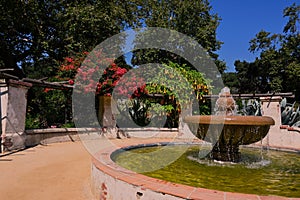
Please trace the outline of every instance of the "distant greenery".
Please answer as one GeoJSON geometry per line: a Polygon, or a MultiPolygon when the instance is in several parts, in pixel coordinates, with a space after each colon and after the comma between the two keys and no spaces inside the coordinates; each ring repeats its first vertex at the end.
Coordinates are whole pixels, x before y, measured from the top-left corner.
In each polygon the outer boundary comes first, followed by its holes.
{"type": "Polygon", "coordinates": [[[228,73],[223,75],[225,85],[229,86],[238,93],[253,93],[294,92],[296,95],[296,99],[300,100],[300,6],[295,3],[283,10],[283,17],[287,18],[287,22],[283,29],[282,33],[273,33],[262,30],[250,41],[249,51],[255,53],[259,53],[259,55],[254,62],[249,62],[237,60],[235,62],[236,73],[228,73]]]}

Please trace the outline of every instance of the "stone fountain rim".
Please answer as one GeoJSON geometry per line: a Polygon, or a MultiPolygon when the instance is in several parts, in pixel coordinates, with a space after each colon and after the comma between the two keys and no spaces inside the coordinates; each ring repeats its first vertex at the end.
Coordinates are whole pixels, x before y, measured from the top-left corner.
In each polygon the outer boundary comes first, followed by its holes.
{"type": "MultiPolygon", "coordinates": [[[[160,139],[159,141],[150,139],[149,141],[145,140],[134,142],[127,140],[121,143],[102,149],[93,156],[92,161],[92,184],[93,188],[98,188],[94,192],[99,190],[109,179],[113,185],[113,195],[124,194],[124,191],[136,191],[142,193],[146,196],[149,191],[156,196],[159,194],[165,198],[169,195],[170,199],[186,199],[187,195],[191,199],[214,199],[227,198],[244,199],[248,198],[253,199],[261,199],[271,197],[255,194],[249,194],[234,192],[229,192],[220,190],[208,189],[199,187],[195,187],[161,180],[137,173],[133,171],[124,168],[116,164],[112,159],[112,154],[124,149],[130,149],[134,147],[156,146],[170,144],[174,145],[181,144],[188,144],[185,142],[176,142],[165,139],[160,139]],[[123,187],[115,187],[119,182],[123,187]],[[99,180],[100,174],[103,179],[99,180]]],[[[290,199],[289,197],[277,196],[273,196],[282,199],[290,199]]],[[[200,143],[194,140],[191,144],[198,144],[200,143]]]]}
{"type": "Polygon", "coordinates": [[[192,116],[188,116],[184,118],[184,122],[186,123],[199,124],[205,124],[209,125],[210,124],[231,125],[255,125],[257,126],[272,125],[276,124],[273,118],[268,116],[244,116],[234,115],[230,116],[224,115],[194,115],[192,116]]]}

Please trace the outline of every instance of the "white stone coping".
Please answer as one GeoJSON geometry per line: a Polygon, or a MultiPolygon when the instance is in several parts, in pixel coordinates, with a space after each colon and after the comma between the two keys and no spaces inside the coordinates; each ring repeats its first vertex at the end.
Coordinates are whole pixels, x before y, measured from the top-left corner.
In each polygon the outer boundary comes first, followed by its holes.
{"type": "Polygon", "coordinates": [[[103,130],[100,128],[48,128],[46,129],[35,129],[25,130],[26,134],[29,135],[42,134],[57,133],[61,133],[78,132],[98,132],[103,130]]]}
{"type": "MultiPolygon", "coordinates": [[[[48,128],[44,129],[35,129],[25,130],[26,134],[29,135],[40,134],[59,133],[78,132],[102,132],[102,128],[48,128]]],[[[162,128],[149,127],[145,128],[121,128],[121,130],[126,131],[134,131],[132,132],[139,131],[169,131],[174,132],[178,131],[178,128],[162,128]]]]}

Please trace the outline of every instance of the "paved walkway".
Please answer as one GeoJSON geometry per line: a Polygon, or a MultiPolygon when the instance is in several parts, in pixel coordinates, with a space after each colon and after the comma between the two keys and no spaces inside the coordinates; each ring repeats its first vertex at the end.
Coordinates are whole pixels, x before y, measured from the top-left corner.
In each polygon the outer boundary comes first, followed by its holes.
{"type": "MultiPolygon", "coordinates": [[[[73,142],[55,143],[46,145],[40,145],[21,151],[8,155],[0,157],[0,199],[7,200],[64,200],[68,199],[77,200],[94,200],[94,197],[91,192],[90,188],[91,160],[91,156],[85,148],[81,141],[73,142]]],[[[123,146],[135,144],[141,144],[146,141],[149,142],[170,141],[170,139],[157,139],[153,138],[137,139],[132,138],[130,139],[113,139],[109,142],[117,146],[123,146]]]]}
{"type": "MultiPolygon", "coordinates": [[[[95,200],[90,190],[91,157],[90,155],[81,142],[66,142],[64,143],[55,143],[43,146],[41,145],[18,152],[6,156],[0,157],[0,199],[7,200],[64,200],[68,199],[77,200],[95,200]]],[[[119,147],[137,144],[161,142],[166,142],[171,140],[169,139],[158,139],[154,138],[150,139],[124,139],[120,140],[116,139],[110,140],[111,144],[119,147]]],[[[269,196],[260,199],[283,199],[285,198],[269,196]]],[[[239,195],[234,193],[231,195],[239,195]]],[[[248,197],[247,195],[242,197],[248,197]]]]}
{"type": "Polygon", "coordinates": [[[41,146],[41,145],[31,148],[6,156],[0,158],[0,199],[7,200],[65,200],[69,199],[76,200],[93,200],[90,190],[90,174],[91,158],[89,154],[83,146],[81,142],[58,143],[41,146]]]}

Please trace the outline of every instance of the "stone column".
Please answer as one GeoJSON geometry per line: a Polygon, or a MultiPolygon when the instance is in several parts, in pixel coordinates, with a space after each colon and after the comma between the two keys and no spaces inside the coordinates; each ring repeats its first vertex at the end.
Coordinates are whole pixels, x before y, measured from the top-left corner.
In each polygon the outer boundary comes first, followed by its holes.
{"type": "Polygon", "coordinates": [[[109,96],[100,96],[99,99],[99,109],[98,116],[100,123],[101,126],[104,127],[116,127],[116,122],[112,106],[112,98],[109,96]]]}
{"type": "Polygon", "coordinates": [[[265,146],[277,146],[279,143],[281,135],[280,133],[281,117],[281,112],[280,103],[282,99],[282,97],[278,96],[274,96],[270,97],[262,97],[260,98],[262,107],[262,115],[264,116],[268,116],[273,118],[275,122],[275,125],[271,126],[269,132],[265,138],[263,139],[262,144],[265,146]]]}
{"type": "Polygon", "coordinates": [[[184,109],[182,109],[179,118],[179,122],[178,126],[179,136],[185,139],[194,139],[195,137],[193,133],[190,130],[187,124],[187,123],[184,122],[184,118],[187,116],[192,116],[192,104],[190,104],[184,109]]]}
{"type": "Polygon", "coordinates": [[[119,130],[116,125],[117,125],[116,120],[116,116],[118,113],[117,106],[112,97],[110,96],[100,96],[99,99],[99,105],[98,118],[104,134],[106,134],[106,137],[111,138],[118,138],[120,137],[119,132],[119,130]]]}
{"type": "Polygon", "coordinates": [[[2,133],[1,137],[2,137],[3,150],[6,151],[17,149],[21,149],[25,147],[25,124],[27,101],[27,93],[28,89],[32,86],[32,84],[23,82],[21,81],[9,80],[6,87],[1,87],[1,101],[2,133]]]}

